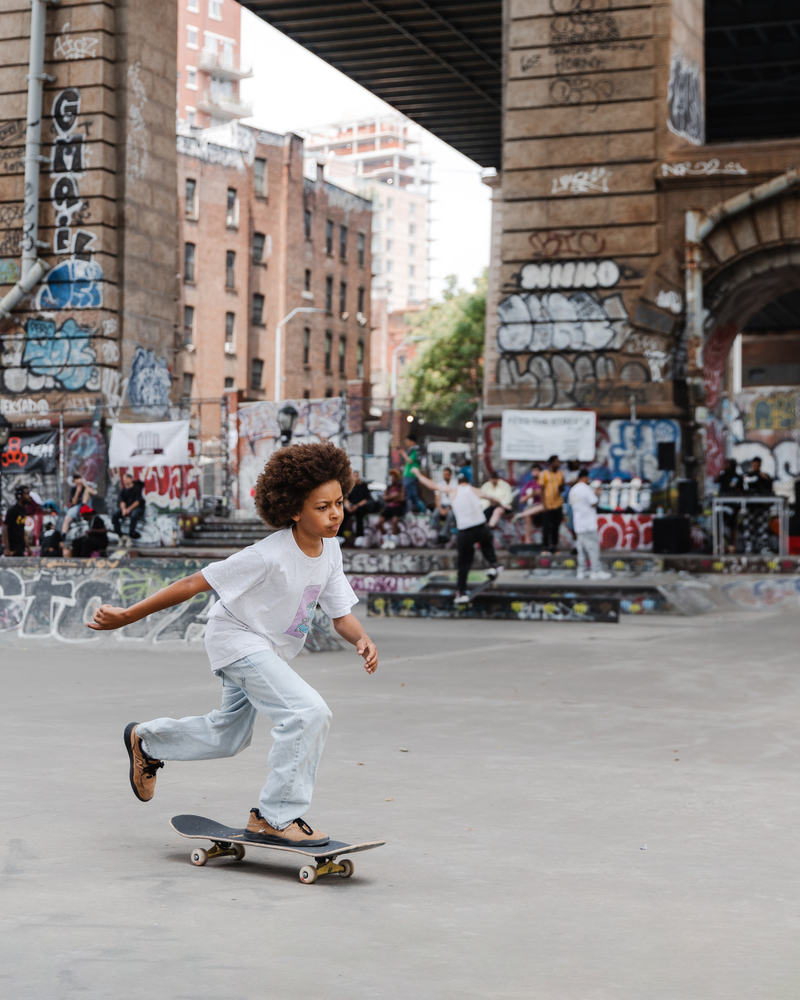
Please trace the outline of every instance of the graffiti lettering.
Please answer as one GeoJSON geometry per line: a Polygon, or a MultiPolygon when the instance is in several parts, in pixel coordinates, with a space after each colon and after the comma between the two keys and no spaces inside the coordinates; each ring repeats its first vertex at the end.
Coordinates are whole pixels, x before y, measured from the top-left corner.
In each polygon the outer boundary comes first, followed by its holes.
{"type": "Polygon", "coordinates": [[[65,38],[69,29],[69,22],[66,22],[62,29],[62,33],[56,37],[53,53],[54,60],[60,59],[69,60],[77,60],[85,58],[95,58],[99,39],[88,36],[84,36],[77,38],[65,38]]]}
{"type": "Polygon", "coordinates": [[[552,81],[549,90],[551,99],[555,105],[568,105],[589,104],[589,112],[595,112],[600,102],[610,100],[614,93],[614,82],[608,79],[594,80],[586,78],[571,78],[561,77],[552,81]]]}
{"type": "Polygon", "coordinates": [[[531,263],[522,267],[519,277],[519,285],[524,289],[553,289],[610,288],[617,284],[620,278],[620,268],[614,261],[606,259],[601,261],[567,261],[563,263],[531,263]]]}
{"type": "Polygon", "coordinates": [[[566,45],[580,43],[614,40],[619,38],[620,33],[614,17],[608,11],[610,4],[609,0],[551,0],[550,6],[555,16],[551,24],[551,41],[553,45],[566,45]]]}
{"type": "Polygon", "coordinates": [[[679,422],[671,419],[631,420],[613,420],[603,425],[598,433],[597,452],[597,463],[609,469],[610,475],[626,478],[638,477],[650,481],[655,489],[665,488],[669,479],[669,473],[658,469],[658,443],[663,442],[674,442],[676,447],[676,452],[680,453],[681,431],[679,422]]]}
{"type": "Polygon", "coordinates": [[[83,389],[94,390],[100,386],[99,369],[95,366],[96,354],[90,343],[91,331],[81,328],[71,317],[58,329],[53,321],[31,320],[27,322],[26,337],[9,337],[3,356],[4,364],[3,378],[6,389],[15,393],[58,388],[68,391],[83,389]]]}
{"type": "Polygon", "coordinates": [[[530,54],[521,56],[520,65],[520,71],[525,72],[535,66],[540,62],[541,56],[540,54],[530,54]]]}
{"type": "Polygon", "coordinates": [[[24,171],[24,147],[17,147],[15,148],[0,151],[0,164],[5,171],[11,173],[24,171]]]}
{"type": "Polygon", "coordinates": [[[612,176],[612,172],[607,171],[605,167],[595,167],[588,171],[579,171],[561,175],[552,181],[552,194],[568,193],[573,194],[584,194],[594,192],[608,193],[608,179],[612,176]]]}
{"type": "Polygon", "coordinates": [[[128,388],[128,392],[131,403],[134,407],[147,408],[162,408],[168,405],[171,386],[171,378],[165,358],[157,359],[154,352],[137,347],[131,366],[128,388]]]}
{"type": "Polygon", "coordinates": [[[672,290],[660,290],[656,299],[656,305],[662,308],[668,309],[676,315],[680,314],[683,308],[683,302],[680,294],[672,290]]]}
{"type": "Polygon", "coordinates": [[[0,284],[15,284],[20,278],[20,268],[14,259],[0,259],[0,284]]]}
{"type": "Polygon", "coordinates": [[[558,292],[541,295],[512,295],[502,300],[498,307],[499,326],[497,336],[498,348],[504,352],[515,352],[557,350],[592,350],[620,347],[630,330],[627,313],[621,295],[615,294],[599,301],[588,293],[580,291],[568,296],[558,292]]]}
{"type": "Polygon", "coordinates": [[[605,248],[606,240],[593,231],[584,230],[574,231],[564,231],[548,230],[534,232],[528,238],[535,257],[555,258],[560,257],[585,255],[589,256],[601,254],[605,248]]]}
{"type": "Polygon", "coordinates": [[[34,413],[45,414],[49,412],[49,405],[46,399],[34,400],[29,398],[21,399],[9,399],[6,397],[0,397],[0,412],[5,416],[21,416],[34,413]]]}
{"type": "Polygon", "coordinates": [[[670,131],[696,145],[702,145],[705,141],[705,129],[701,71],[697,63],[684,63],[682,51],[678,49],[672,56],[668,86],[667,124],[670,131]]]}
{"type": "Polygon", "coordinates": [[[616,367],[612,358],[604,354],[581,353],[571,359],[561,354],[530,356],[526,365],[518,355],[503,355],[498,362],[497,381],[502,388],[525,388],[531,397],[526,399],[527,405],[540,409],[567,408],[576,405],[591,405],[597,401],[599,386],[614,379],[616,367]]]}
{"type": "Polygon", "coordinates": [[[673,176],[677,177],[696,176],[708,176],[719,174],[746,175],[750,172],[737,162],[731,161],[723,165],[715,157],[705,161],[700,161],[693,164],[689,161],[674,164],[662,163],[661,168],[663,177],[673,176]]]}
{"type": "Polygon", "coordinates": [[[25,135],[26,125],[23,119],[5,122],[0,125],[0,146],[6,146],[17,139],[22,139],[25,135]]]}

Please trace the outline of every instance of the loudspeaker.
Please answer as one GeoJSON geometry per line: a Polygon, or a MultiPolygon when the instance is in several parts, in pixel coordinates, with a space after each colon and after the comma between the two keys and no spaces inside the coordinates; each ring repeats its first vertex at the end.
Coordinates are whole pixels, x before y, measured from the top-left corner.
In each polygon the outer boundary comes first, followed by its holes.
{"type": "Polygon", "coordinates": [[[691,550],[690,522],[688,518],[679,516],[654,517],[652,524],[653,534],[653,551],[662,554],[675,554],[686,553],[691,550]]]}
{"type": "Polygon", "coordinates": [[[675,442],[658,442],[657,446],[658,462],[658,469],[664,471],[669,471],[674,472],[675,467],[676,449],[675,442]]]}
{"type": "Polygon", "coordinates": [[[677,481],[678,491],[678,516],[683,515],[694,516],[699,513],[697,482],[693,479],[680,479],[677,481]]]}

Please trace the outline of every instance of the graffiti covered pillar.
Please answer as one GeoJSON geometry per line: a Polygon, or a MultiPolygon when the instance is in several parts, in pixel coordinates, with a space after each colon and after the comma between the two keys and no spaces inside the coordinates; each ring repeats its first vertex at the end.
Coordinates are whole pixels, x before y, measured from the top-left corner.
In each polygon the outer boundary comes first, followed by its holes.
{"type": "MultiPolygon", "coordinates": [[[[47,7],[41,167],[39,178],[39,253],[52,267],[46,278],[1,325],[0,406],[4,415],[20,429],[58,424],[58,412],[63,409],[68,426],[88,422],[102,403],[104,415],[114,420],[124,404],[164,408],[170,391],[175,321],[176,174],[174,136],[176,13],[174,5],[139,0],[88,5],[65,1],[47,7]]],[[[23,169],[30,7],[24,0],[11,0],[0,12],[0,53],[4,70],[0,86],[0,296],[18,279],[22,245],[23,169]]]]}

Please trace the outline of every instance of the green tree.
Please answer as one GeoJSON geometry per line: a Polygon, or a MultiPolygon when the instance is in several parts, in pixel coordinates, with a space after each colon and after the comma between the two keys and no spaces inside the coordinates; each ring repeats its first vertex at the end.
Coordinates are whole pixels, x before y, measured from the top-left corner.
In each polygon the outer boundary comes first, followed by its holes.
{"type": "Polygon", "coordinates": [[[487,278],[485,270],[475,282],[475,290],[470,292],[457,288],[455,276],[448,276],[443,301],[434,303],[418,313],[407,315],[412,336],[422,336],[416,357],[406,371],[400,405],[413,410],[428,422],[456,426],[472,416],[482,391],[483,373],[483,358],[487,278]]]}

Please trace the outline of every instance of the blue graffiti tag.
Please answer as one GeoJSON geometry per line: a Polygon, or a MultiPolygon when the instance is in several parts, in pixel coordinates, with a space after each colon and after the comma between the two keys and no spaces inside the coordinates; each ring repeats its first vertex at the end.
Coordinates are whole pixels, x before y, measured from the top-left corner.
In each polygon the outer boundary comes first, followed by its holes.
{"type": "Polygon", "coordinates": [[[142,407],[155,407],[166,406],[169,402],[169,395],[171,387],[171,378],[165,358],[157,359],[154,352],[137,347],[131,366],[128,390],[129,397],[132,405],[142,407]]]}
{"type": "Polygon", "coordinates": [[[45,283],[40,288],[36,298],[36,309],[84,309],[101,308],[103,303],[102,287],[99,283],[103,277],[102,267],[96,261],[71,258],[57,265],[49,274],[45,283]]]}
{"type": "Polygon", "coordinates": [[[89,331],[83,329],[70,317],[58,331],[53,321],[30,320],[27,325],[27,339],[22,361],[34,374],[54,377],[67,390],[81,390],[90,380],[95,372],[96,353],[90,345],[89,331]]]}

